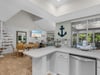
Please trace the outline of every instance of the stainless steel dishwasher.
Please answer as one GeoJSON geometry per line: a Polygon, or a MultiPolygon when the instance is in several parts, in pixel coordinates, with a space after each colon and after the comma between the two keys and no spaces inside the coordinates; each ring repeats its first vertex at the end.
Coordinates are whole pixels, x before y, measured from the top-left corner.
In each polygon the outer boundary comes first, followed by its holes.
{"type": "Polygon", "coordinates": [[[84,56],[72,55],[71,53],[70,58],[70,75],[97,75],[97,63],[95,58],[83,57],[84,56]]]}

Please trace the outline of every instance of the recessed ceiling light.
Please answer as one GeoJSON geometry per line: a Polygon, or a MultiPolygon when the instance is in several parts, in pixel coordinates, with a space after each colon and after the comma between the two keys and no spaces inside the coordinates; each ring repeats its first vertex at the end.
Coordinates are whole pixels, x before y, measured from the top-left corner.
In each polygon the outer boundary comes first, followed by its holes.
{"type": "Polygon", "coordinates": [[[62,0],[57,0],[59,2],[62,0]]]}

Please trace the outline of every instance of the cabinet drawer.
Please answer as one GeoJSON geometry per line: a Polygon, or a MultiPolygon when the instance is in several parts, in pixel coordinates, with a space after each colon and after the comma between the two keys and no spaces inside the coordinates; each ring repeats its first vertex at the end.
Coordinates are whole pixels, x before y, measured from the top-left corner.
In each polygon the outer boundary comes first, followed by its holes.
{"type": "Polygon", "coordinates": [[[100,60],[97,60],[97,67],[100,68],[100,60]]]}
{"type": "Polygon", "coordinates": [[[57,57],[68,58],[69,58],[69,54],[60,52],[57,52],[56,55],[57,57]]]}

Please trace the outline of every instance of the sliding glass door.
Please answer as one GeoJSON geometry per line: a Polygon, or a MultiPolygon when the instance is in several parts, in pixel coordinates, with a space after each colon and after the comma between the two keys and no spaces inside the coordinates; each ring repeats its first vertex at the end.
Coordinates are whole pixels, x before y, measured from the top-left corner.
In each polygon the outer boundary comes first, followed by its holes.
{"type": "Polygon", "coordinates": [[[87,38],[88,43],[93,43],[94,39],[93,40],[93,36],[94,38],[93,33],[88,33],[88,40],[87,38]]]}
{"type": "Polygon", "coordinates": [[[96,46],[97,50],[99,48],[100,50],[100,18],[96,18],[92,19],[89,19],[81,21],[73,22],[72,23],[72,47],[77,47],[78,43],[80,45],[82,45],[83,40],[86,40],[87,41],[87,45],[92,45],[96,46]]]}
{"type": "Polygon", "coordinates": [[[95,43],[96,47],[100,49],[100,32],[96,33],[95,34],[95,43]]]}
{"type": "Polygon", "coordinates": [[[86,30],[87,32],[87,26],[86,21],[79,21],[78,23],[72,24],[72,47],[77,47],[78,44],[82,45],[82,41],[84,40],[87,40],[87,35],[86,30]]]}
{"type": "Polygon", "coordinates": [[[77,41],[77,34],[73,34],[73,47],[76,47],[77,41]]]}

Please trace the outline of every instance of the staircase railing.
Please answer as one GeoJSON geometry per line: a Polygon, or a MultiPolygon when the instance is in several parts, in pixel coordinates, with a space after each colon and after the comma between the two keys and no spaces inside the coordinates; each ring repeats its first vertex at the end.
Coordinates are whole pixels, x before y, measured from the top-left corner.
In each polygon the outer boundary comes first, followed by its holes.
{"type": "Polygon", "coordinates": [[[2,47],[2,43],[3,35],[3,23],[4,22],[0,21],[0,47],[2,47]]]}

